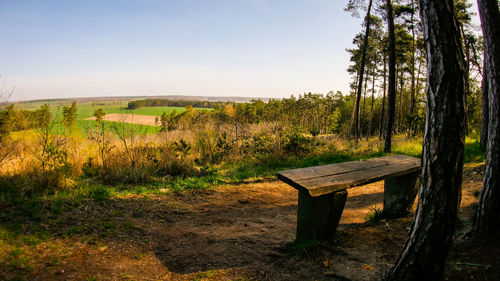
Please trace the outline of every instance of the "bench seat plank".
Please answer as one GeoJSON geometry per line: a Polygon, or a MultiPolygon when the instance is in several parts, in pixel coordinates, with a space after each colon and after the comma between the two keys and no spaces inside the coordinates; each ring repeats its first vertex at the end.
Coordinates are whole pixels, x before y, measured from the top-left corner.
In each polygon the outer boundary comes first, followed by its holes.
{"type": "Polygon", "coordinates": [[[365,160],[346,162],[339,163],[319,166],[302,168],[290,170],[283,171],[279,172],[278,176],[292,179],[295,181],[303,179],[307,179],[326,176],[359,170],[367,169],[367,168],[386,165],[394,164],[411,159],[416,159],[410,156],[404,155],[395,155],[393,156],[389,156],[378,158],[374,158],[365,160]]]}
{"type": "Polygon", "coordinates": [[[414,157],[403,155],[393,155],[379,158],[319,166],[283,171],[278,174],[278,178],[297,189],[307,191],[313,197],[324,195],[346,189],[351,187],[378,181],[390,177],[395,177],[414,172],[420,169],[420,159],[414,157]]]}

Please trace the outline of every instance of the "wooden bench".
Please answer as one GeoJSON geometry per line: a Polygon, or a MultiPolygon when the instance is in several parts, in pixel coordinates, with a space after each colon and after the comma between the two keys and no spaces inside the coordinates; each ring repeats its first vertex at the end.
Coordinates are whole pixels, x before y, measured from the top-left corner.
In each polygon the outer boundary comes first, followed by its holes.
{"type": "Polygon", "coordinates": [[[290,170],[278,172],[278,178],[286,183],[299,190],[296,240],[322,240],[332,237],[336,230],[347,199],[347,189],[353,187],[378,181],[385,180],[384,187],[384,194],[383,213],[386,218],[402,217],[408,214],[414,202],[418,189],[416,184],[419,174],[421,161],[417,158],[404,155],[396,155],[378,158],[290,170]]]}

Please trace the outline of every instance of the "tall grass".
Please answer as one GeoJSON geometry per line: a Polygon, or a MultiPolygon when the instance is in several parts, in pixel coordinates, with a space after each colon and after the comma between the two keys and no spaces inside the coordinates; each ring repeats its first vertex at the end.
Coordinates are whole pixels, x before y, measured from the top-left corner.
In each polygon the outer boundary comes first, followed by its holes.
{"type": "MultiPolygon", "coordinates": [[[[10,201],[17,196],[42,196],[61,194],[68,196],[72,192],[82,194],[81,188],[103,185],[113,189],[118,186],[126,186],[120,191],[141,189],[149,191],[163,189],[174,191],[209,188],[214,185],[263,177],[272,177],[281,170],[349,161],[384,156],[383,143],[376,138],[361,141],[357,143],[332,135],[311,136],[297,128],[275,123],[267,123],[248,125],[221,124],[211,121],[201,126],[194,126],[189,130],[175,130],[152,135],[145,133],[138,127],[121,127],[123,133],[107,134],[108,142],[105,152],[92,138],[85,138],[77,134],[68,136],[54,134],[51,138],[63,140],[53,143],[55,154],[52,159],[42,159],[39,152],[44,149],[40,137],[40,132],[17,133],[18,142],[14,156],[2,165],[0,172],[0,203],[10,201]]],[[[417,157],[421,157],[422,139],[395,136],[393,148],[394,154],[405,154],[417,157]]],[[[484,161],[485,155],[480,149],[477,139],[466,138],[465,161],[484,161]]],[[[89,197],[95,196],[84,192],[89,197]]]]}

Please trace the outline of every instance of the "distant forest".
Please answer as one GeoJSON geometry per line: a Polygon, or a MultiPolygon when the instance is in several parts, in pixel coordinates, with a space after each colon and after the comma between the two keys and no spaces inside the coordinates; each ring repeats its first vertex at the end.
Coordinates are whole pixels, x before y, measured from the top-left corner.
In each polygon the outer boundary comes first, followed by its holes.
{"type": "Polygon", "coordinates": [[[131,109],[131,110],[140,108],[144,107],[161,106],[182,107],[191,106],[195,108],[213,108],[217,104],[219,104],[219,102],[204,101],[182,100],[157,99],[156,99],[146,99],[133,101],[128,102],[127,109],[131,109]]]}
{"type": "Polygon", "coordinates": [[[22,110],[15,109],[14,104],[11,104],[4,109],[5,110],[0,110],[0,131],[8,133],[9,132],[19,131],[37,128],[43,127],[44,123],[51,119],[51,114],[47,105],[42,105],[39,109],[35,110],[22,110]]]}

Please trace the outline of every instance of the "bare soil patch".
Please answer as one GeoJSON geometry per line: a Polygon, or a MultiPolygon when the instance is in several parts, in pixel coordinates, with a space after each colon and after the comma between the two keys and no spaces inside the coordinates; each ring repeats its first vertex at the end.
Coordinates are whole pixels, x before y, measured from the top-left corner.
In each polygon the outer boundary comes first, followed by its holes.
{"type": "MultiPolygon", "coordinates": [[[[104,121],[118,122],[122,122],[134,124],[153,126],[160,126],[160,124],[155,120],[159,117],[155,116],[140,115],[132,114],[120,114],[115,113],[111,114],[106,114],[103,118],[104,121]]],[[[94,117],[90,117],[85,119],[86,120],[96,120],[96,118],[94,117]]]]}
{"type": "MultiPolygon", "coordinates": [[[[382,206],[383,186],[381,182],[350,189],[347,204],[335,239],[298,251],[291,250],[288,243],[295,239],[297,200],[297,191],[285,184],[274,179],[218,187],[213,190],[164,195],[128,196],[97,203],[89,201],[56,219],[49,225],[44,226],[51,234],[50,240],[24,250],[32,255],[32,269],[24,276],[29,280],[379,280],[396,259],[405,240],[411,221],[411,217],[375,223],[366,223],[365,218],[373,206],[382,206]]],[[[462,241],[455,245],[448,263],[447,280],[499,280],[498,242],[474,245],[462,241]],[[468,264],[481,264],[489,267],[473,266],[468,264]]],[[[473,204],[478,201],[474,194],[481,186],[481,168],[466,168],[458,235],[470,227],[473,204]]],[[[12,277],[13,272],[0,268],[0,276],[12,277]]],[[[28,233],[31,226],[25,225],[28,233]]]]}

